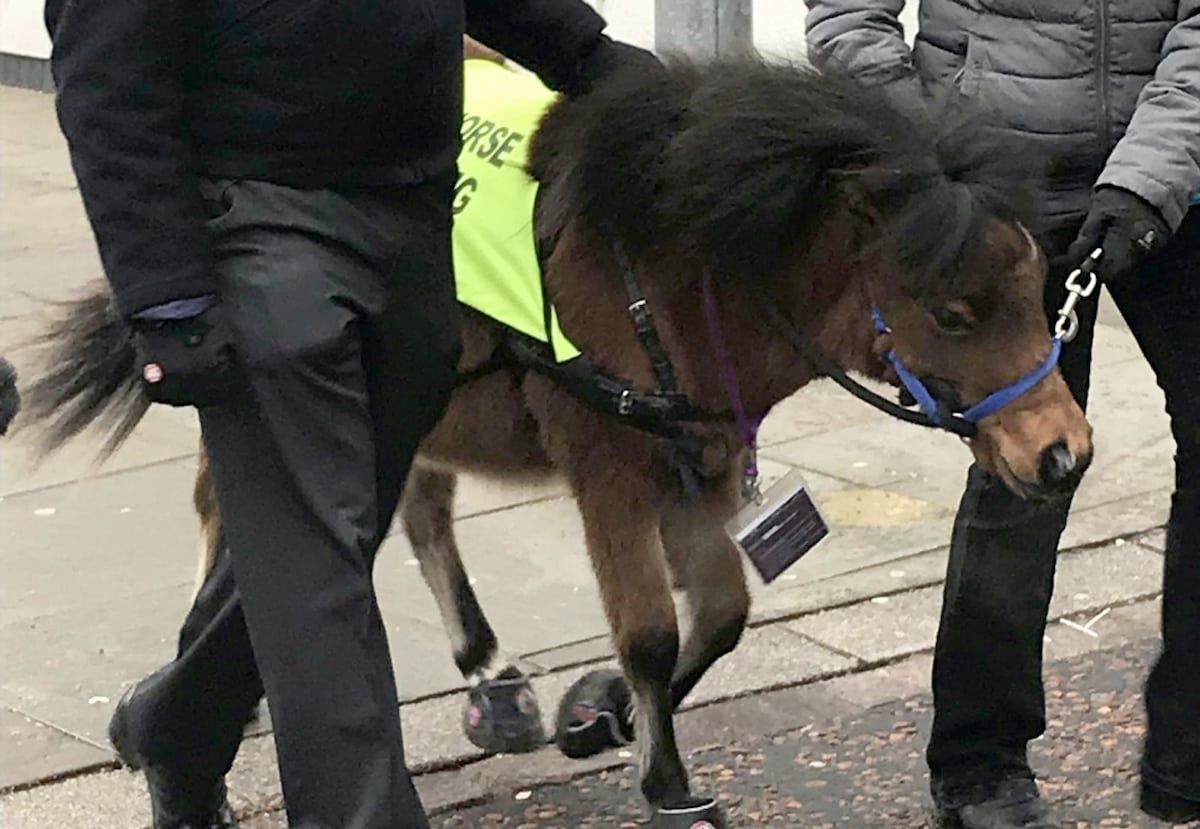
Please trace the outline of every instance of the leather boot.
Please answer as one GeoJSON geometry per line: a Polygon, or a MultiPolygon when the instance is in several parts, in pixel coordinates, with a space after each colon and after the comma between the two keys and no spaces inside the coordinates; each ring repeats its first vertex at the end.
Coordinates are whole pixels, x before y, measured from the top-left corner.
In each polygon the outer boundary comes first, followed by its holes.
{"type": "Polygon", "coordinates": [[[1026,778],[1014,778],[976,787],[954,798],[935,794],[935,826],[939,829],[1060,829],[1061,823],[1053,815],[1049,806],[1041,797],[1035,782],[1026,778]]]}
{"type": "Polygon", "coordinates": [[[139,686],[133,686],[119,701],[109,724],[109,738],[121,761],[134,770],[141,770],[145,775],[152,805],[153,829],[237,829],[238,823],[228,800],[226,786],[223,778],[198,777],[149,763],[139,754],[132,738],[133,707],[136,701],[139,686]]]}

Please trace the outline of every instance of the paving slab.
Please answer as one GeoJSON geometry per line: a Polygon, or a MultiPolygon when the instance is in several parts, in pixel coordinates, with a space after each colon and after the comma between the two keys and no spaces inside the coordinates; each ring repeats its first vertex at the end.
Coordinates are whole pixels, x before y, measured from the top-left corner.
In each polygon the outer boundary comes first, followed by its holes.
{"type": "Polygon", "coordinates": [[[773,625],[747,630],[737,649],[717,662],[703,678],[685,702],[686,707],[691,707],[771,689],[808,682],[819,676],[848,670],[858,665],[857,661],[795,634],[784,625],[773,625]]]}
{"type": "Polygon", "coordinates": [[[0,757],[0,791],[34,780],[43,779],[61,773],[63,768],[84,768],[110,762],[112,758],[110,753],[52,727],[7,709],[0,709],[0,733],[4,747],[0,757]]]}
{"type": "Polygon", "coordinates": [[[0,662],[6,667],[0,681],[0,703],[82,738],[99,747],[107,748],[106,723],[124,688],[171,658],[175,648],[175,633],[188,605],[189,590],[178,586],[138,593],[107,602],[96,602],[38,618],[11,623],[0,630],[0,662]],[[124,610],[136,607],[136,625],[124,610]]]}
{"type": "MultiPolygon", "coordinates": [[[[32,446],[18,433],[13,441],[4,447],[0,468],[0,498],[57,487],[122,471],[137,469],[169,461],[195,458],[200,440],[199,424],[184,422],[157,406],[116,454],[104,461],[99,458],[99,442],[85,440],[68,444],[59,452],[43,460],[38,459],[32,446]]],[[[190,495],[191,482],[187,481],[173,493],[185,502],[190,495]]]]}
{"type": "MultiPolygon", "coordinates": [[[[5,575],[0,588],[0,641],[16,634],[7,623],[32,619],[90,605],[106,603],[152,589],[189,584],[193,580],[199,534],[189,498],[195,469],[186,461],[173,461],[81,481],[75,484],[10,496],[0,502],[0,565],[5,575]]],[[[117,604],[108,607],[135,624],[139,608],[117,604]]]]}
{"type": "Polygon", "coordinates": [[[1169,517],[1171,490],[1165,489],[1132,496],[1080,510],[1073,511],[1060,543],[1060,548],[1067,549],[1106,542],[1114,537],[1134,534],[1159,528],[1165,525],[1169,517]]]}
{"type": "Polygon", "coordinates": [[[1135,642],[1157,640],[1161,635],[1161,598],[1157,598],[1112,608],[1101,616],[1091,610],[1066,616],[1050,624],[1047,629],[1044,644],[1044,657],[1047,662],[1074,657],[1135,642]]]}
{"type": "Polygon", "coordinates": [[[786,623],[790,629],[838,652],[851,655],[865,662],[873,663],[924,650],[932,646],[935,637],[941,602],[941,587],[929,587],[890,596],[880,596],[868,601],[800,618],[786,623]]]}
{"type": "Polygon", "coordinates": [[[1063,554],[1058,559],[1054,595],[1051,602],[1050,617],[1054,618],[1086,611],[1097,611],[1109,606],[1162,592],[1163,557],[1157,552],[1133,543],[1118,540],[1097,548],[1063,554]]]}
{"type": "Polygon", "coordinates": [[[766,591],[756,597],[751,609],[751,619],[756,622],[808,613],[818,610],[854,603],[879,595],[887,595],[937,583],[944,579],[948,556],[948,547],[942,547],[810,582],[786,583],[771,591],[766,591]]]}
{"type": "Polygon", "coordinates": [[[871,423],[870,428],[849,426],[763,448],[761,454],[767,458],[871,487],[881,487],[901,482],[912,473],[929,476],[949,476],[962,480],[971,460],[970,451],[953,435],[917,427],[890,419],[871,423]]]}
{"type": "MultiPolygon", "coordinates": [[[[889,596],[877,596],[867,601],[795,619],[787,623],[787,627],[841,653],[851,654],[871,664],[933,647],[940,613],[943,587],[938,585],[889,596]]],[[[1059,557],[1050,618],[1088,611],[1095,611],[1152,595],[1161,590],[1162,556],[1149,549],[1132,543],[1114,542],[1102,547],[1067,553],[1059,557]]]]}
{"type": "Polygon", "coordinates": [[[1164,553],[1166,546],[1166,533],[1165,529],[1156,529],[1133,538],[1131,540],[1141,545],[1164,553]]]}
{"type": "Polygon", "coordinates": [[[932,680],[932,655],[923,653],[909,656],[869,671],[854,672],[820,683],[824,690],[848,702],[859,709],[871,708],[891,700],[924,694],[929,690],[932,680]]]}
{"type": "Polygon", "coordinates": [[[760,446],[768,447],[850,426],[887,423],[887,416],[853,397],[830,380],[818,380],[810,384],[774,408],[763,423],[760,432],[760,446]]]}
{"type": "Polygon", "coordinates": [[[3,99],[6,116],[1,135],[5,143],[31,144],[41,146],[66,145],[56,124],[53,97],[39,92],[5,87],[0,89],[3,99]]]}

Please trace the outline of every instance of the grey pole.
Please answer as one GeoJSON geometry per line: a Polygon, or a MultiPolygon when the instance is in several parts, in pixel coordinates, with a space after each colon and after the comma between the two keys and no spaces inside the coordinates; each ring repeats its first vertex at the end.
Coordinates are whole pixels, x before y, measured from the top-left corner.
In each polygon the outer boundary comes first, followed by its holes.
{"type": "Polygon", "coordinates": [[[753,50],[752,0],[655,0],[655,49],[660,54],[681,54],[697,58],[742,54],[753,50]]]}

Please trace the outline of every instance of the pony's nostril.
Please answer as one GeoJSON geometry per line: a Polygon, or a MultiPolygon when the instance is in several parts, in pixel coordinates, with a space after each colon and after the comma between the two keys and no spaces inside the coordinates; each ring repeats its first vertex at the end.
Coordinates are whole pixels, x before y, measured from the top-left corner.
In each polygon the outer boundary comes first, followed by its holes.
{"type": "Polygon", "coordinates": [[[1040,465],[1040,475],[1043,484],[1051,485],[1060,484],[1070,481],[1075,475],[1078,464],[1076,457],[1064,443],[1060,441],[1054,444],[1043,452],[1040,465]]]}

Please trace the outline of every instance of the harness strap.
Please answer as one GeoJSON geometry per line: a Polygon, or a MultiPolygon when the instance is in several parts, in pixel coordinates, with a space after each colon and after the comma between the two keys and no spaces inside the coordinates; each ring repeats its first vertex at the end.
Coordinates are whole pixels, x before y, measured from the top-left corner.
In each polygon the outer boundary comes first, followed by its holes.
{"type": "MultiPolygon", "coordinates": [[[[969,423],[977,423],[984,418],[994,414],[1029,391],[1051,373],[1058,364],[1062,347],[1062,337],[1055,336],[1048,356],[1035,368],[1012,383],[988,395],[977,403],[961,412],[961,419],[969,423]]],[[[930,392],[925,383],[910,370],[893,350],[888,352],[886,358],[896,371],[904,387],[929,418],[937,425],[941,426],[954,419],[955,413],[945,402],[937,400],[930,392]]],[[[890,330],[878,308],[872,307],[872,316],[876,331],[887,334],[890,330]]]]}
{"type": "Polygon", "coordinates": [[[459,373],[456,378],[455,389],[463,387],[483,378],[499,372],[511,367],[511,362],[498,348],[487,360],[479,366],[470,370],[459,373]]]}
{"type": "Polygon", "coordinates": [[[820,376],[827,377],[857,398],[890,416],[903,421],[928,428],[942,429],[966,438],[974,437],[978,431],[976,425],[953,416],[941,423],[934,422],[926,413],[911,411],[878,394],[854,380],[839,366],[827,357],[792,324],[775,305],[756,293],[759,304],[763,312],[795,350],[811,364],[820,376]]]}
{"type": "Polygon", "coordinates": [[[1030,390],[1048,376],[1058,364],[1061,353],[1063,341],[1055,336],[1052,340],[1051,352],[1039,366],[1012,384],[989,395],[962,413],[963,419],[972,422],[976,422],[998,411],[1030,390]]]}
{"type": "Polygon", "coordinates": [[[718,420],[721,416],[695,406],[682,393],[638,392],[627,382],[609,375],[582,356],[561,364],[540,344],[514,337],[509,343],[509,350],[516,362],[525,368],[545,376],[585,406],[602,414],[611,416],[651,436],[652,453],[675,475],[682,494],[690,498],[699,497],[706,472],[703,454],[707,444],[703,437],[677,424],[718,420]]]}
{"type": "Polygon", "coordinates": [[[656,379],[661,390],[670,393],[675,392],[677,385],[672,364],[659,336],[648,302],[637,280],[632,264],[620,244],[611,244],[611,249],[619,267],[629,301],[628,309],[631,316],[638,336],[650,360],[656,379]]]}
{"type": "Polygon", "coordinates": [[[584,355],[563,363],[557,362],[542,343],[535,343],[518,335],[509,339],[508,348],[516,362],[522,367],[552,379],[578,400],[594,410],[626,420],[644,431],[670,438],[684,431],[673,424],[683,422],[709,422],[722,419],[721,415],[694,405],[685,395],[677,392],[645,392],[637,390],[626,380],[613,376],[597,366],[584,355]]]}

